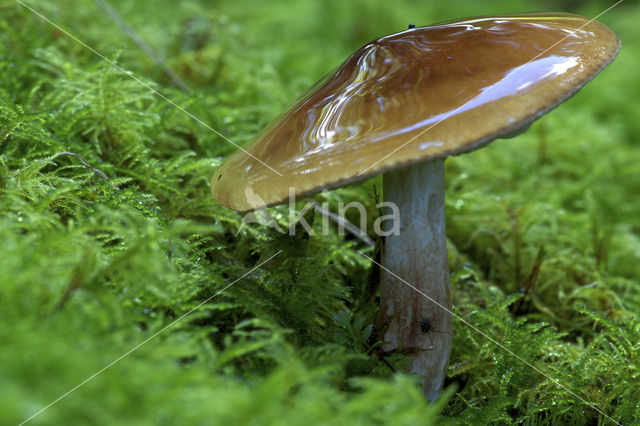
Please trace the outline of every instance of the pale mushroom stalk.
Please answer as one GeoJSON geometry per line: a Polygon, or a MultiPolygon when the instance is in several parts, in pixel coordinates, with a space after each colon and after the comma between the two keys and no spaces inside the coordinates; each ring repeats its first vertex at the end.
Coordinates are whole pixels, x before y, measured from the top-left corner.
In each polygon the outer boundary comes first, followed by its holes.
{"type": "Polygon", "coordinates": [[[397,205],[400,216],[399,234],[386,236],[382,252],[381,263],[389,272],[381,271],[380,301],[381,305],[378,322],[382,329],[385,351],[407,350],[414,355],[409,367],[409,372],[421,375],[421,383],[426,397],[430,400],[435,400],[443,386],[452,345],[452,332],[451,301],[445,228],[444,183],[444,159],[435,159],[385,173],[383,177],[385,202],[392,202],[397,205]],[[437,331],[423,332],[418,324],[426,318],[437,327],[437,331]]]}

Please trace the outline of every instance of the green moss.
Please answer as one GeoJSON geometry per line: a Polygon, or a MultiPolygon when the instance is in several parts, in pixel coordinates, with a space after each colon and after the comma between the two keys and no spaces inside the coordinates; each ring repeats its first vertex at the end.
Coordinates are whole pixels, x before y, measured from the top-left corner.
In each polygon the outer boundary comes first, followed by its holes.
{"type": "MultiPolygon", "coordinates": [[[[425,403],[413,378],[391,372],[389,364],[402,365],[402,356],[380,357],[372,327],[378,309],[369,278],[370,263],[353,249],[372,254],[374,250],[350,235],[311,236],[299,231],[294,238],[242,220],[242,216],[215,203],[209,193],[209,177],[235,147],[15,2],[0,2],[0,403],[0,424],[18,424],[69,391],[75,390],[31,420],[29,424],[404,424],[590,424],[608,422],[590,404],[624,424],[640,423],[640,167],[637,63],[640,57],[639,9],[626,2],[600,18],[622,37],[623,48],[616,62],[579,94],[516,139],[497,141],[481,151],[447,160],[447,228],[456,315],[454,345],[446,392],[436,405],[425,403]],[[509,351],[494,344],[469,324],[502,343],[509,351]],[[64,152],[81,155],[92,168],[64,152]],[[508,352],[541,370],[544,376],[508,352]]],[[[403,28],[410,22],[424,24],[471,15],[549,9],[549,2],[421,2],[330,1],[313,3],[284,1],[156,2],[112,1],[112,5],[187,85],[185,93],[92,0],[27,3],[139,79],[238,144],[246,142],[305,89],[367,40],[403,28]]],[[[374,199],[379,178],[362,185],[315,196],[335,211],[338,203],[358,200],[368,205],[370,230],[376,215],[374,199]]],[[[593,16],[609,5],[605,1],[592,1],[573,11],[593,16]]],[[[270,211],[282,227],[286,226],[287,208],[278,206],[270,211]]]]}

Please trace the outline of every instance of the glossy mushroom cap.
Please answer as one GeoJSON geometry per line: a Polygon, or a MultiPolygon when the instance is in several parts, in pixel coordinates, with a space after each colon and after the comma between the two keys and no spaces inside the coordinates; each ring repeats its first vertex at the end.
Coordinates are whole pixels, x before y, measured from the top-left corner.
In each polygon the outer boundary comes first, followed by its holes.
{"type": "Polygon", "coordinates": [[[358,50],[332,74],[319,82],[278,120],[273,123],[254,141],[245,148],[253,157],[242,151],[235,152],[213,175],[212,194],[222,204],[233,209],[243,211],[280,203],[288,198],[290,186],[300,196],[367,178],[404,165],[474,150],[527,125],[574,94],[614,59],[619,47],[618,37],[604,25],[581,16],[566,14],[529,14],[476,18],[411,29],[372,41],[358,50]],[[256,158],[279,172],[280,176],[259,162],[256,158]]]}

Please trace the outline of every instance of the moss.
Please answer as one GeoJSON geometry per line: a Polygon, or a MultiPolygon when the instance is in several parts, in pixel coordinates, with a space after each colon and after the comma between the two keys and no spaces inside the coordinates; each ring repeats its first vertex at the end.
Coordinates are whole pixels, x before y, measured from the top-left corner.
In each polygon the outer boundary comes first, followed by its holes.
{"type": "MultiPolygon", "coordinates": [[[[377,309],[368,261],[354,249],[373,255],[373,249],[352,236],[333,231],[324,237],[297,232],[293,237],[250,223],[211,200],[208,183],[215,169],[235,147],[18,4],[0,3],[0,299],[0,423],[16,424],[56,401],[29,422],[33,424],[428,424],[591,424],[608,421],[589,404],[624,424],[640,423],[640,258],[638,112],[639,10],[625,3],[600,18],[620,34],[624,46],[617,61],[594,82],[523,135],[447,161],[447,227],[455,310],[455,340],[446,392],[436,405],[424,402],[413,377],[392,373],[389,366],[402,364],[402,357],[380,355],[372,328],[377,309]],[[469,324],[503,344],[509,352],[493,343],[469,324]]],[[[224,1],[154,2],[112,1],[113,6],[190,89],[185,92],[92,0],[33,3],[29,4],[133,75],[236,143],[244,143],[312,83],[368,39],[404,28],[408,23],[425,24],[463,16],[545,9],[548,2],[377,2],[365,0],[350,2],[224,1]]],[[[375,180],[315,197],[335,211],[338,203],[359,200],[369,205],[369,230],[376,216],[374,199],[381,182],[375,180]]],[[[595,16],[608,5],[594,0],[572,11],[595,16]]],[[[277,207],[270,211],[281,226],[286,226],[287,208],[277,207]]]]}

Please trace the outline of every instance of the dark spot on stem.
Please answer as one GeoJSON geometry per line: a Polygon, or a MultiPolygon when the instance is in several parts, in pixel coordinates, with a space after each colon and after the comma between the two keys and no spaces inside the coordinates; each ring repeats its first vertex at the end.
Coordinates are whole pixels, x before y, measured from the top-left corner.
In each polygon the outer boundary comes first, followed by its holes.
{"type": "Polygon", "coordinates": [[[428,333],[430,330],[431,332],[431,323],[430,319],[426,318],[425,318],[420,321],[419,322],[420,330],[424,333],[428,333]]]}

